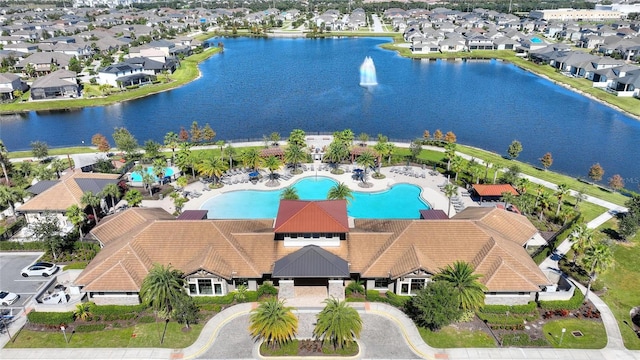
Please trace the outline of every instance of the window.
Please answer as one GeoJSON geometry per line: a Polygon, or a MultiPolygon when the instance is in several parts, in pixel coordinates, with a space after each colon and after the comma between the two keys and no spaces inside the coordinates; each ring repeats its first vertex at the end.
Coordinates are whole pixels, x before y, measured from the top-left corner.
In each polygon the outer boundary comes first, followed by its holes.
{"type": "Polygon", "coordinates": [[[243,285],[248,286],[248,279],[246,278],[239,278],[235,280],[236,287],[237,286],[243,285]]]}
{"type": "Polygon", "coordinates": [[[404,295],[408,295],[409,293],[409,284],[405,283],[402,283],[401,286],[401,294],[404,295]]]}
{"type": "Polygon", "coordinates": [[[198,295],[197,286],[195,283],[189,283],[189,293],[192,295],[198,295]]]}
{"type": "Polygon", "coordinates": [[[414,295],[421,289],[425,287],[427,279],[421,278],[408,278],[401,282],[400,283],[400,295],[414,295]]]}
{"type": "Polygon", "coordinates": [[[214,284],[215,294],[218,295],[222,295],[222,284],[218,283],[216,283],[214,284]]]}
{"type": "Polygon", "coordinates": [[[374,289],[375,288],[387,288],[389,283],[388,279],[383,278],[381,279],[375,279],[374,289]]]}
{"type": "Polygon", "coordinates": [[[425,287],[425,279],[411,279],[411,293],[414,294],[419,290],[425,287]]]}
{"type": "Polygon", "coordinates": [[[198,286],[199,294],[204,295],[209,295],[213,294],[212,288],[211,281],[210,279],[198,279],[198,286]]]}

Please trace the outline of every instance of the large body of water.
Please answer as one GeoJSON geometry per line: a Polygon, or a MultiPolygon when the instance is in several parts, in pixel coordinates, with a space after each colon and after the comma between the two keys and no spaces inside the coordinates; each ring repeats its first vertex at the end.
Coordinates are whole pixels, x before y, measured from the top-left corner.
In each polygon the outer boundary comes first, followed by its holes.
{"type": "Polygon", "coordinates": [[[459,143],[476,146],[504,154],[511,141],[516,139],[522,142],[524,149],[519,159],[535,164],[547,152],[551,152],[555,161],[550,169],[583,178],[592,164],[599,162],[605,170],[605,179],[614,174],[621,174],[630,189],[636,189],[640,179],[640,122],[516,67],[499,61],[467,62],[410,60],[376,47],[387,40],[374,38],[309,40],[303,39],[223,39],[226,51],[201,64],[202,78],[180,88],[145,98],[110,106],[85,109],[71,112],[34,112],[0,117],[0,136],[9,150],[29,149],[30,141],[41,140],[52,146],[65,146],[89,143],[92,135],[98,132],[110,136],[115,127],[127,127],[141,143],[148,139],[162,140],[167,131],[179,132],[180,126],[188,128],[192,121],[210,124],[222,140],[258,138],[276,131],[285,136],[294,128],[326,132],[350,128],[357,134],[365,132],[373,136],[382,133],[393,139],[411,139],[422,136],[424,130],[454,131],[459,143]],[[377,86],[367,89],[360,87],[359,67],[366,56],[371,56],[377,69],[377,86]]]}
{"type": "MultiPolygon", "coordinates": [[[[357,218],[390,219],[420,219],[420,210],[425,210],[431,208],[421,198],[421,187],[409,184],[395,184],[390,189],[380,192],[352,192],[354,198],[350,200],[347,209],[348,215],[357,218]]],[[[276,218],[280,201],[281,190],[268,191],[248,190],[229,191],[207,200],[200,208],[208,211],[208,219],[253,219],[276,218]]],[[[301,200],[326,200],[329,189],[338,183],[330,178],[322,177],[306,177],[293,184],[301,200]]]]}

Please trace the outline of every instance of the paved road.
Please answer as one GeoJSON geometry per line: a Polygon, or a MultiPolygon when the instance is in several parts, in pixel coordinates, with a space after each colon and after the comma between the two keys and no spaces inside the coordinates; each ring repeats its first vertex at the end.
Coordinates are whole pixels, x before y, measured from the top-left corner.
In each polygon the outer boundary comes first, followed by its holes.
{"type": "Polygon", "coordinates": [[[373,25],[373,32],[384,32],[384,29],[382,23],[379,18],[378,15],[374,14],[372,15],[373,25]]]}

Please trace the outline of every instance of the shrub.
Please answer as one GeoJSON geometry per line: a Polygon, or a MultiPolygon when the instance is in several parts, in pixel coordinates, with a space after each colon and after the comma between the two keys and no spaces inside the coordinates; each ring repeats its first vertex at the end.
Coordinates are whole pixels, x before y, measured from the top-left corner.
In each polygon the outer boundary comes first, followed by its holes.
{"type": "Polygon", "coordinates": [[[138,305],[96,305],[92,303],[91,306],[91,312],[95,315],[119,315],[132,313],[137,314],[145,310],[147,306],[142,304],[138,305]]]}
{"type": "Polygon", "coordinates": [[[74,327],[74,331],[80,333],[82,333],[100,331],[104,330],[106,326],[106,324],[81,324],[74,327]]]}
{"type": "Polygon", "coordinates": [[[479,311],[486,314],[507,314],[507,312],[510,314],[528,314],[532,313],[536,310],[537,306],[536,302],[531,301],[526,305],[515,305],[511,306],[505,305],[486,305],[479,311]]]}
{"type": "Polygon", "coordinates": [[[385,294],[387,298],[387,302],[392,305],[399,308],[403,308],[407,302],[411,300],[412,296],[406,296],[398,295],[388,290],[385,294]]]}
{"type": "Polygon", "coordinates": [[[199,308],[204,311],[219,312],[221,311],[221,305],[219,304],[198,304],[199,308]]]}
{"type": "Polygon", "coordinates": [[[195,303],[198,305],[209,304],[231,304],[234,300],[234,293],[229,293],[223,296],[198,296],[193,298],[195,303]]]}
{"type": "Polygon", "coordinates": [[[258,298],[260,298],[266,295],[275,296],[277,296],[278,292],[278,291],[273,285],[271,282],[265,282],[258,288],[257,292],[258,298]]]}
{"type": "Polygon", "coordinates": [[[73,312],[43,312],[31,311],[27,316],[29,322],[36,324],[51,325],[55,325],[68,324],[74,322],[74,316],[73,312]]]}
{"type": "Polygon", "coordinates": [[[140,317],[138,320],[139,323],[152,323],[156,321],[155,317],[150,315],[147,315],[140,317]]]}
{"type": "Polygon", "coordinates": [[[64,270],[81,269],[85,269],[88,264],[87,262],[73,262],[73,263],[65,265],[63,269],[64,270]]]}
{"type": "Polygon", "coordinates": [[[375,290],[367,290],[365,295],[367,300],[370,301],[378,302],[382,302],[383,300],[381,296],[379,291],[375,290]]]}
{"type": "Polygon", "coordinates": [[[428,327],[432,332],[450,324],[460,318],[462,312],[459,308],[459,299],[452,285],[447,282],[441,281],[429,282],[427,286],[419,290],[416,295],[412,297],[410,301],[406,302],[405,311],[420,326],[428,327]]]}
{"type": "Polygon", "coordinates": [[[250,302],[256,302],[258,298],[258,296],[257,291],[246,291],[245,296],[245,301],[250,302]]]}
{"type": "Polygon", "coordinates": [[[354,294],[359,294],[364,295],[365,291],[365,289],[361,281],[353,281],[349,283],[345,289],[345,293],[347,297],[348,296],[354,294]]]}
{"type": "Polygon", "coordinates": [[[517,325],[524,324],[523,318],[515,316],[509,315],[510,316],[495,314],[486,314],[478,312],[478,317],[482,320],[492,325],[517,325]]]}
{"type": "Polygon", "coordinates": [[[550,310],[552,311],[565,309],[570,310],[574,310],[578,309],[582,305],[584,298],[583,294],[577,288],[574,290],[574,294],[571,299],[564,301],[539,301],[539,307],[545,310],[550,310]]]}
{"type": "Polygon", "coordinates": [[[23,250],[33,250],[46,251],[49,249],[44,242],[40,241],[27,242],[5,241],[0,241],[0,251],[23,250]]]}

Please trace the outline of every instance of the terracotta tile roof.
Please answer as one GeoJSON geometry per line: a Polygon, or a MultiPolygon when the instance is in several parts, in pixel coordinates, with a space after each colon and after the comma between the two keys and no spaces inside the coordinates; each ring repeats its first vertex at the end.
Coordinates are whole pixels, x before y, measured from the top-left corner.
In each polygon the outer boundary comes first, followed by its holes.
{"type": "Polygon", "coordinates": [[[281,200],[274,227],[276,233],[303,233],[324,232],[345,233],[349,232],[349,226],[345,200],[306,201],[296,200],[281,200]]]}
{"type": "Polygon", "coordinates": [[[519,195],[517,191],[509,184],[474,184],[473,189],[478,195],[482,197],[501,197],[503,192],[508,192],[514,195],[519,195]]]}
{"type": "Polygon", "coordinates": [[[24,212],[36,212],[43,211],[64,212],[72,205],[82,206],[80,200],[83,194],[82,190],[76,181],[78,179],[117,180],[120,175],[116,174],[88,173],[78,172],[73,172],[60,179],[61,181],[47,189],[24,204],[18,210],[24,212]]]}
{"type": "MultiPolygon", "coordinates": [[[[366,278],[397,278],[419,271],[435,274],[441,269],[457,260],[467,261],[473,265],[490,291],[534,291],[548,284],[548,280],[525,251],[520,241],[530,233],[530,224],[517,215],[498,209],[467,209],[454,218],[446,220],[383,220],[355,219],[355,227],[337,247],[328,247],[324,250],[349,262],[349,270],[366,278]]],[[[274,241],[273,220],[210,220],[178,221],[153,218],[167,216],[150,209],[131,209],[103,221],[93,232],[110,237],[105,246],[78,278],[76,284],[85,286],[86,291],[137,291],[153,263],[170,264],[188,274],[205,271],[227,279],[235,277],[248,278],[260,278],[273,272],[274,263],[286,256],[299,251],[302,247],[284,247],[284,241],[274,241]]]]}
{"type": "Polygon", "coordinates": [[[154,220],[167,220],[176,218],[161,208],[132,208],[125,211],[105,217],[97,226],[92,229],[88,237],[99,241],[103,246],[125,235],[132,237],[139,232],[145,227],[149,225],[154,220]]]}

